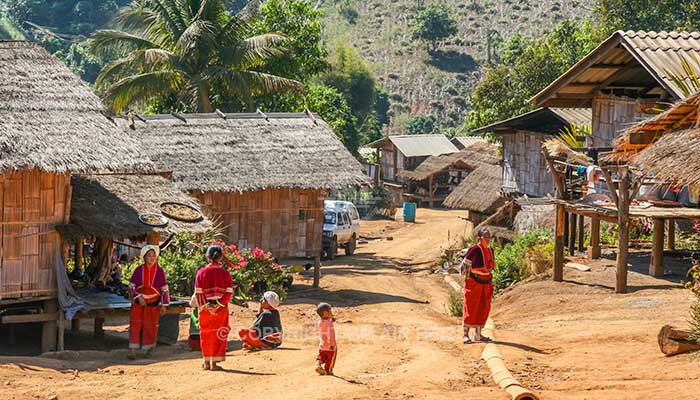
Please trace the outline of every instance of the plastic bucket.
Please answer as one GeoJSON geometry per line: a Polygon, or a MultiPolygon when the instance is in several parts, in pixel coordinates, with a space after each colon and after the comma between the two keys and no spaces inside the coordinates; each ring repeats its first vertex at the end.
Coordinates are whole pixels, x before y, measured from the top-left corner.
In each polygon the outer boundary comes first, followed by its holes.
{"type": "Polygon", "coordinates": [[[404,222],[415,222],[415,218],[417,205],[416,203],[404,202],[403,205],[403,218],[404,222]]]}

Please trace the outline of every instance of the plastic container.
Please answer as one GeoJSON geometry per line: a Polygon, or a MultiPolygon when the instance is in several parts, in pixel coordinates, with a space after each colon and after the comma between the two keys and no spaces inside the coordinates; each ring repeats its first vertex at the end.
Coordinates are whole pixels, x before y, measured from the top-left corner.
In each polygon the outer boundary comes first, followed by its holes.
{"type": "Polygon", "coordinates": [[[415,218],[417,205],[416,203],[407,202],[403,202],[403,218],[404,222],[415,222],[415,218]]]}

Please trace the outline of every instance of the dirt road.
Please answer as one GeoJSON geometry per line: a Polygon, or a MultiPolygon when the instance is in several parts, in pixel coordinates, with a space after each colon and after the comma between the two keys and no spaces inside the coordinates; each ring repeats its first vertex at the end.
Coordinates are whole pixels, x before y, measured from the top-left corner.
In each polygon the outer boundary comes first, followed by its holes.
{"type": "MultiPolygon", "coordinates": [[[[298,277],[293,291],[281,309],[286,336],[281,350],[251,353],[240,350],[240,342],[231,338],[225,372],[201,372],[199,355],[179,347],[159,347],[154,359],[126,362],[125,320],[108,327],[109,345],[119,350],[66,352],[61,360],[42,357],[0,357],[0,399],[19,399],[101,399],[283,398],[288,399],[454,399],[507,400],[507,395],[494,385],[486,367],[480,360],[482,344],[461,345],[459,318],[448,317],[445,310],[448,288],[442,275],[429,273],[430,267],[449,238],[465,231],[460,212],[418,210],[418,224],[378,221],[366,223],[362,229],[368,236],[384,238],[360,246],[356,255],[324,263],[321,289],[310,288],[310,277],[298,277]],[[317,347],[315,303],[326,300],[335,306],[339,344],[336,377],[318,377],[313,370],[317,347]]],[[[699,361],[684,355],[666,359],[657,348],[656,335],[663,324],[685,325],[691,298],[678,285],[679,276],[657,279],[633,270],[629,276],[630,294],[614,295],[614,269],[611,261],[603,260],[593,264],[590,273],[566,269],[564,283],[554,283],[549,276],[539,276],[505,291],[495,297],[492,315],[496,323],[496,335],[508,367],[520,381],[539,392],[543,400],[700,399],[699,361]]],[[[232,307],[232,331],[252,323],[254,310],[232,307]]],[[[86,333],[78,347],[89,348],[104,346],[105,341],[94,342],[86,333]]],[[[183,321],[181,332],[185,338],[187,321],[183,321]]],[[[642,273],[649,260],[640,260],[642,273]]]]}
{"type": "MultiPolygon", "coordinates": [[[[158,347],[155,359],[126,362],[124,351],[67,353],[62,360],[43,358],[0,358],[0,389],[3,399],[48,398],[55,394],[60,399],[176,399],[209,398],[366,399],[427,399],[507,399],[493,384],[486,368],[480,361],[481,345],[462,346],[459,319],[447,316],[445,310],[448,288],[442,276],[430,274],[427,266],[438,257],[441,245],[447,244],[448,230],[452,237],[465,231],[464,221],[458,218],[463,212],[422,210],[418,212],[416,224],[369,222],[362,228],[368,236],[390,237],[394,240],[375,240],[359,247],[353,257],[342,256],[332,263],[324,262],[321,290],[311,289],[308,278],[298,283],[281,309],[285,333],[284,346],[279,350],[253,353],[240,350],[240,342],[232,339],[224,372],[201,372],[199,354],[166,346],[158,347]],[[339,353],[334,377],[318,377],[313,370],[317,347],[315,303],[328,300],[335,308],[339,353]]],[[[237,308],[233,309],[232,331],[250,324],[254,317],[253,310],[237,308]]],[[[125,326],[117,324],[108,334],[124,336],[125,326]]]]}

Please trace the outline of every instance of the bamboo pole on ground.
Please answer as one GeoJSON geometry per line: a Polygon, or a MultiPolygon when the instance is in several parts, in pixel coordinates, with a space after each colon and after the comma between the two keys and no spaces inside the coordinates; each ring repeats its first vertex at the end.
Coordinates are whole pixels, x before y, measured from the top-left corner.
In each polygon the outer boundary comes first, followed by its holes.
{"type": "MultiPolygon", "coordinates": [[[[520,382],[515,379],[505,365],[502,354],[494,342],[486,344],[482,353],[482,358],[486,363],[496,384],[497,384],[514,400],[539,400],[536,394],[523,386],[520,382]]],[[[494,326],[493,322],[490,318],[483,330],[483,334],[495,340],[494,326]]]]}

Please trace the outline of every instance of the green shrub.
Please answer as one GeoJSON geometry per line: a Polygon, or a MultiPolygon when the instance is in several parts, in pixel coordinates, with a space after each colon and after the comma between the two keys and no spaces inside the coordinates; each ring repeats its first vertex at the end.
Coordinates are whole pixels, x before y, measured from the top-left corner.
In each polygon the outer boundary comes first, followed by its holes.
{"type": "Polygon", "coordinates": [[[547,244],[553,240],[553,233],[549,230],[532,230],[521,235],[512,243],[508,244],[500,249],[495,249],[496,268],[493,272],[493,277],[494,289],[497,292],[511,285],[528,277],[531,274],[526,265],[526,252],[537,245],[547,244]]]}
{"type": "Polygon", "coordinates": [[[449,292],[448,302],[446,306],[448,315],[458,317],[462,317],[463,313],[463,294],[459,291],[451,289],[449,292]]]}

